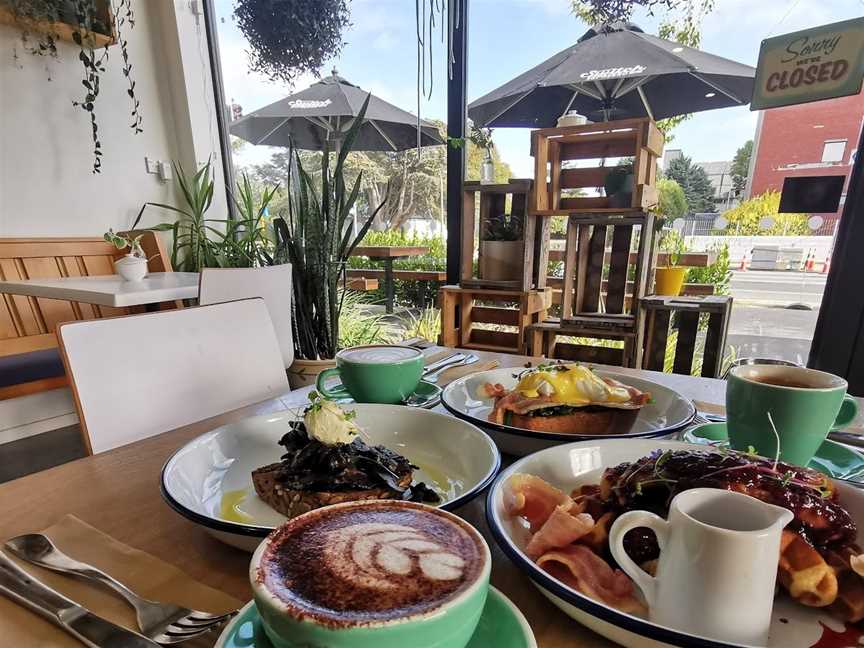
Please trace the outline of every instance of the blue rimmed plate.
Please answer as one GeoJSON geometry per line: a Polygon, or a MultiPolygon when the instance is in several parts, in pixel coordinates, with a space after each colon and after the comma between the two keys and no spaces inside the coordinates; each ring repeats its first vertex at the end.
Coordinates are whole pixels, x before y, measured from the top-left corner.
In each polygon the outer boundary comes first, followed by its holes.
{"type": "MultiPolygon", "coordinates": [[[[478,626],[466,648],[538,648],[533,633],[525,617],[513,603],[497,589],[490,586],[486,604],[478,626]]],[[[273,648],[271,644],[264,634],[254,601],[245,605],[225,629],[213,648],[273,648]]]]}
{"type": "MultiPolygon", "coordinates": [[[[182,447],[166,462],[161,474],[161,494],[171,507],[219,539],[244,550],[252,551],[264,537],[286,519],[258,498],[252,485],[251,472],[256,468],[279,461],[284,450],[277,443],[289,428],[289,423],[300,416],[300,411],[261,415],[226,425],[204,434],[182,447]]],[[[433,411],[396,405],[356,404],[347,408],[356,412],[356,421],[368,443],[383,445],[403,455],[419,468],[414,474],[415,480],[425,482],[440,494],[443,508],[450,510],[463,505],[482,491],[494,478],[500,466],[500,455],[494,443],[483,431],[467,422],[433,411]]]]}
{"type": "MultiPolygon", "coordinates": [[[[658,439],[605,439],[561,445],[537,452],[521,459],[502,471],[488,493],[486,505],[487,522],[495,540],[505,554],[530,577],[542,594],[573,619],[617,643],[632,648],[741,648],[737,645],[682,632],[674,628],[654,623],[645,618],[625,613],[576,591],[537,566],[524,550],[530,536],[522,519],[509,517],[504,508],[504,484],[513,473],[525,473],[538,476],[567,493],[581,485],[598,483],[605,469],[637,460],[656,450],[707,450],[706,446],[658,439]]],[[[782,595],[778,595],[774,604],[768,648],[811,648],[818,645],[845,648],[856,644],[857,639],[842,641],[846,637],[863,635],[854,623],[847,626],[820,609],[803,606],[782,595]]],[[[864,490],[838,480],[837,489],[842,503],[860,529],[864,527],[864,490]]]]}
{"type": "MultiPolygon", "coordinates": [[[[611,437],[602,430],[596,430],[595,434],[587,435],[565,434],[526,430],[517,427],[489,422],[488,417],[492,410],[494,399],[483,395],[483,386],[487,383],[500,383],[506,389],[513,389],[518,383],[518,374],[525,369],[517,368],[500,368],[469,375],[452,382],[445,388],[441,397],[442,405],[454,415],[478,426],[488,432],[503,453],[522,456],[532,452],[564,443],[611,437]]],[[[630,432],[623,434],[615,434],[614,438],[650,438],[664,436],[676,431],[690,423],[695,415],[695,408],[692,402],[668,387],[633,376],[598,370],[597,375],[611,378],[650,394],[652,401],[642,407],[630,432]]]]}

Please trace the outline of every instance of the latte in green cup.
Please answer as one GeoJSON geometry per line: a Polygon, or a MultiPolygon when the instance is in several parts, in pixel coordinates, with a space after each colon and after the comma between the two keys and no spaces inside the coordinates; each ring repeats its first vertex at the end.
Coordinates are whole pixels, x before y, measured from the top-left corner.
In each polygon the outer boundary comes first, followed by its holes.
{"type": "Polygon", "coordinates": [[[485,606],[491,565],[490,550],[481,535],[465,521],[446,511],[420,504],[394,500],[350,502],[321,508],[294,518],[275,530],[255,551],[250,567],[250,578],[255,602],[267,636],[275,648],[296,648],[314,646],[340,648],[464,648],[472,636],[485,606]]]}
{"type": "Polygon", "coordinates": [[[813,369],[775,365],[745,365],[734,368],[728,377],[726,399],[727,429],[731,447],[744,452],[753,447],[759,455],[771,458],[777,456],[777,441],[779,437],[779,460],[796,465],[806,466],[814,456],[832,428],[843,426],[851,422],[857,414],[856,400],[846,394],[847,382],[838,376],[813,369]]]}
{"type": "Polygon", "coordinates": [[[336,354],[337,368],[322,371],[317,380],[317,389],[325,397],[331,399],[350,398],[359,403],[373,403],[396,404],[402,403],[412,395],[420,382],[424,365],[424,356],[420,350],[409,347],[394,345],[367,345],[344,349],[336,354]],[[340,376],[342,388],[327,388],[326,381],[333,376],[340,376]]]}

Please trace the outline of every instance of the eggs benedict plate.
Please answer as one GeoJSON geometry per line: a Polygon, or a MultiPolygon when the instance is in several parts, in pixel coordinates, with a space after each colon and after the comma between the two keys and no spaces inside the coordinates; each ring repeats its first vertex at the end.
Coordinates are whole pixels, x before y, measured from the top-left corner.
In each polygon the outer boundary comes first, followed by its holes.
{"type": "Polygon", "coordinates": [[[609,377],[601,377],[583,364],[557,364],[543,366],[524,372],[513,389],[508,390],[501,384],[486,383],[483,387],[486,394],[496,400],[488,421],[529,430],[567,434],[619,434],[629,432],[635,422],[638,410],[651,400],[650,394],[609,377]]]}
{"type": "Polygon", "coordinates": [[[476,373],[451,382],[442,393],[442,405],[451,413],[485,429],[504,453],[522,455],[565,442],[603,438],[612,435],[627,438],[664,436],[689,424],[695,415],[695,408],[690,400],[664,385],[639,377],[615,373],[583,364],[546,364],[529,368],[505,368],[476,373]]]}

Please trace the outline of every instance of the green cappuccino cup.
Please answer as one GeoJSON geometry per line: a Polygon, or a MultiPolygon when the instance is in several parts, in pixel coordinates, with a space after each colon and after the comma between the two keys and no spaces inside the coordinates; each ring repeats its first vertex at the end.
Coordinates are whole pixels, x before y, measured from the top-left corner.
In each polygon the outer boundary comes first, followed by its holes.
{"type": "Polygon", "coordinates": [[[350,398],[359,403],[373,403],[396,404],[404,402],[411,396],[419,384],[424,366],[424,356],[419,349],[394,345],[367,345],[345,349],[337,353],[336,360],[337,368],[322,371],[317,380],[317,390],[325,397],[331,399],[350,398]],[[333,376],[339,376],[343,386],[335,388],[327,388],[326,381],[333,376]]]}
{"type": "Polygon", "coordinates": [[[418,503],[390,500],[372,501],[328,505],[292,519],[277,529],[255,550],[250,567],[250,582],[265,634],[274,648],[464,648],[470,640],[481,617],[486,600],[491,563],[490,550],[481,535],[465,521],[448,512],[418,503]]]}
{"type": "Polygon", "coordinates": [[[746,365],[737,367],[729,373],[726,396],[727,429],[731,447],[737,450],[746,451],[753,447],[759,455],[771,458],[777,456],[779,439],[779,460],[805,467],[814,456],[832,428],[840,427],[852,421],[858,412],[855,400],[846,394],[847,381],[835,375],[807,368],[772,365],[746,365]]]}

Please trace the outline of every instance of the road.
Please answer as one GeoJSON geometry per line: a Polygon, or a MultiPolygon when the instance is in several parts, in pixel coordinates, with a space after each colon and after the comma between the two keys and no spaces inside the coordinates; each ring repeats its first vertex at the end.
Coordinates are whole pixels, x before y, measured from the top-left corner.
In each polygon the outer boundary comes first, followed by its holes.
{"type": "Polygon", "coordinates": [[[759,357],[780,358],[804,364],[807,359],[824,287],[826,275],[814,273],[765,271],[735,271],[730,286],[734,301],[727,342],[736,349],[736,357],[759,357]],[[812,310],[801,310],[785,308],[791,304],[803,304],[810,306],[812,310]]]}
{"type": "Polygon", "coordinates": [[[736,301],[758,303],[762,305],[772,305],[785,306],[791,303],[801,303],[816,307],[820,305],[827,275],[818,273],[763,271],[734,271],[731,283],[731,292],[736,301]]]}

